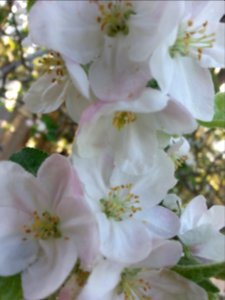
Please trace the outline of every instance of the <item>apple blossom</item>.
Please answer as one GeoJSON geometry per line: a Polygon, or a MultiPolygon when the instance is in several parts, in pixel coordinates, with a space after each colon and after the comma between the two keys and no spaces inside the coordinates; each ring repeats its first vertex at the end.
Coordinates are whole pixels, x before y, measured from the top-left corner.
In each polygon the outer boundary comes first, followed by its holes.
{"type": "Polygon", "coordinates": [[[162,300],[166,299],[171,300],[207,300],[208,298],[206,292],[200,287],[194,283],[165,268],[176,264],[180,257],[181,253],[181,248],[178,242],[174,241],[168,241],[160,245],[144,261],[134,265],[126,266],[110,262],[106,260],[99,263],[93,270],[86,284],[77,299],[78,300],[123,300],[121,299],[132,300],[134,299],[139,300],[145,299],[158,300],[162,300]]]}
{"type": "Polygon", "coordinates": [[[159,151],[157,157],[148,174],[138,176],[127,174],[121,171],[119,167],[114,166],[113,160],[110,156],[106,155],[90,159],[83,159],[74,154],[72,158],[75,170],[77,171],[84,186],[86,200],[92,208],[98,222],[100,235],[100,250],[102,254],[112,260],[125,263],[133,263],[141,260],[148,255],[155,246],[156,241],[170,238],[178,234],[179,226],[179,220],[175,214],[167,209],[157,205],[165,196],[168,190],[175,184],[173,164],[163,151],[159,151]]]}
{"type": "Polygon", "coordinates": [[[8,276],[22,272],[22,285],[25,299],[34,300],[45,298],[59,288],[65,280],[73,268],[79,257],[84,267],[89,268],[98,250],[98,234],[95,220],[88,206],[84,200],[80,181],[71,166],[68,160],[62,156],[55,154],[46,159],[39,169],[36,177],[26,171],[20,166],[13,162],[0,162],[0,188],[1,192],[0,205],[0,276],[8,276]]]}
{"type": "Polygon", "coordinates": [[[224,32],[225,28],[223,24],[219,22],[224,13],[224,1],[181,1],[185,4],[183,14],[179,14],[177,18],[178,23],[167,37],[162,41],[160,46],[155,50],[150,60],[150,67],[152,75],[157,81],[161,89],[180,102],[192,113],[195,118],[206,121],[211,121],[214,111],[214,89],[212,80],[208,68],[217,67],[222,67],[225,65],[224,56],[224,49],[225,37],[224,32]]]}
{"type": "Polygon", "coordinates": [[[86,107],[90,104],[89,99],[89,85],[87,77],[82,67],[66,59],[65,63],[59,54],[60,53],[50,52],[48,56],[43,57],[40,61],[41,65],[40,70],[45,73],[35,82],[31,86],[25,95],[23,99],[29,111],[36,113],[49,113],[59,108],[64,101],[65,101],[68,114],[76,122],[78,122],[81,114],[86,107]],[[70,72],[74,73],[72,77],[70,76],[70,72]]]}
{"type": "Polygon", "coordinates": [[[217,261],[221,262],[225,260],[225,235],[219,232],[221,228],[225,227],[225,207],[221,205],[214,205],[208,210],[206,204],[206,199],[202,196],[198,196],[191,200],[184,210],[180,218],[181,224],[179,235],[180,240],[189,248],[191,255],[195,257],[201,261],[217,261]]]}
{"type": "Polygon", "coordinates": [[[184,107],[174,101],[169,101],[169,98],[159,91],[154,89],[146,88],[139,97],[131,102],[125,101],[107,104],[103,102],[98,101],[83,112],[76,138],[76,143],[79,155],[83,157],[89,157],[96,156],[107,149],[115,158],[116,163],[127,172],[137,174],[147,172],[158,149],[159,145],[157,137],[159,132],[163,132],[169,134],[179,134],[192,132],[196,127],[196,122],[184,107]]]}
{"type": "Polygon", "coordinates": [[[146,63],[153,51],[159,44],[170,32],[177,22],[176,19],[177,15],[182,12],[183,4],[170,1],[162,1],[158,2],[154,1],[103,1],[38,1],[32,8],[29,17],[30,40],[37,44],[56,51],[79,64],[85,65],[91,63],[90,70],[90,79],[91,85],[97,97],[102,100],[117,101],[123,98],[129,98],[129,95],[138,93],[146,84],[149,78],[148,64],[146,63]],[[170,22],[167,22],[168,18],[168,12],[171,17],[170,22]],[[111,94],[106,93],[109,89],[111,94]],[[41,34],[45,30],[45,35],[41,34]],[[166,27],[162,24],[167,23],[166,27]]]}

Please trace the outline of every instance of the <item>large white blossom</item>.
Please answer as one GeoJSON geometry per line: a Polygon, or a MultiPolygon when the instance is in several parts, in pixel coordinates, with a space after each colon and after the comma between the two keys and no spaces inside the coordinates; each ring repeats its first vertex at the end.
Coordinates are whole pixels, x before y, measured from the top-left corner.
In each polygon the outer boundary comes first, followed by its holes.
{"type": "Polygon", "coordinates": [[[159,144],[157,136],[159,131],[168,134],[180,134],[192,132],[196,127],[196,123],[188,111],[178,103],[174,101],[170,101],[168,97],[158,90],[147,88],[137,98],[130,101],[123,101],[106,104],[105,102],[98,101],[83,112],[76,138],[76,143],[80,157],[89,157],[99,155],[103,150],[107,150],[113,154],[118,165],[129,173],[137,174],[147,172],[155,155],[159,148],[159,144]]]}
{"type": "Polygon", "coordinates": [[[88,279],[87,283],[84,287],[77,299],[80,300],[120,300],[124,299],[131,300],[135,299],[136,300],[148,299],[155,300],[193,300],[207,300],[208,298],[206,292],[200,287],[194,283],[167,269],[165,267],[171,266],[177,263],[181,255],[179,244],[175,241],[166,241],[168,242],[159,246],[142,262],[135,265],[125,266],[111,262],[106,260],[101,262],[96,266],[88,279]]]}
{"type": "Polygon", "coordinates": [[[38,300],[46,297],[58,289],[65,280],[79,257],[84,268],[89,268],[98,250],[98,236],[97,225],[88,205],[84,200],[81,183],[67,159],[59,155],[55,154],[45,160],[41,166],[36,177],[26,171],[20,166],[13,162],[0,162],[0,188],[1,192],[0,209],[0,276],[8,276],[22,272],[22,285],[25,299],[32,300],[38,300]]]}
{"type": "Polygon", "coordinates": [[[177,235],[177,230],[179,230],[179,220],[175,214],[167,209],[157,205],[165,196],[167,192],[175,183],[173,164],[163,151],[159,151],[155,161],[147,174],[140,176],[128,175],[115,166],[112,159],[108,155],[90,159],[82,159],[75,155],[72,156],[74,165],[84,186],[87,201],[92,208],[98,221],[100,234],[100,250],[102,254],[112,260],[125,263],[133,263],[141,260],[148,255],[150,251],[154,248],[157,241],[167,239],[177,235]]]}
{"type": "MultiPolygon", "coordinates": [[[[208,68],[217,67],[224,67],[225,63],[224,56],[225,34],[225,25],[219,22],[224,13],[224,1],[179,1],[184,3],[183,14],[179,14],[176,18],[177,24],[164,40],[162,40],[161,45],[156,49],[151,57],[150,62],[151,73],[156,80],[163,91],[168,93],[174,98],[182,103],[193,115],[197,119],[208,121],[212,119],[214,111],[214,86],[208,68]]],[[[168,14],[168,23],[170,24],[174,16],[168,14]]]]}
{"type": "Polygon", "coordinates": [[[143,64],[149,58],[153,51],[170,32],[175,25],[177,16],[182,10],[183,4],[170,1],[116,1],[38,1],[33,7],[29,16],[30,40],[36,44],[41,45],[58,52],[77,63],[85,65],[91,63],[90,70],[90,81],[96,96],[102,100],[117,101],[122,97],[128,99],[130,94],[134,94],[144,87],[148,80],[149,72],[146,72],[147,63],[143,64]],[[168,23],[168,15],[173,16],[168,23]],[[110,90],[110,94],[105,92],[110,90]],[[167,26],[163,26],[166,22],[167,26]],[[45,32],[44,36],[41,32],[45,32]]]}
{"type": "Polygon", "coordinates": [[[215,205],[208,209],[207,210],[206,199],[202,196],[198,196],[191,200],[190,202],[184,210],[180,218],[181,222],[181,226],[179,234],[179,237],[184,244],[190,249],[190,253],[200,261],[217,261],[221,262],[225,260],[225,235],[219,231],[225,226],[225,207],[221,205],[215,205]]]}

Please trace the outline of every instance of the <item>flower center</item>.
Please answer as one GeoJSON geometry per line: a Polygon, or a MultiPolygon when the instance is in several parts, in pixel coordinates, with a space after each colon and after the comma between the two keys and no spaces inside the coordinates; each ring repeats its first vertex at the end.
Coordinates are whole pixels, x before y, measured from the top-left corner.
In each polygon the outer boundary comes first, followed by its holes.
{"type": "Polygon", "coordinates": [[[117,0],[115,1],[105,1],[105,3],[101,2],[102,3],[98,5],[99,14],[96,19],[100,26],[101,31],[102,31],[107,35],[111,37],[115,37],[118,33],[123,33],[124,35],[128,35],[129,31],[128,21],[131,15],[134,14],[131,1],[125,0],[126,1],[117,0]]]}
{"type": "Polygon", "coordinates": [[[124,270],[121,275],[121,279],[120,282],[117,287],[117,293],[118,295],[123,294],[125,300],[134,300],[138,299],[143,300],[152,300],[152,299],[148,294],[151,289],[150,283],[144,279],[140,276],[141,269],[124,269],[124,270]]]}
{"type": "Polygon", "coordinates": [[[215,33],[207,34],[206,34],[208,27],[208,23],[207,21],[203,23],[199,26],[193,28],[194,23],[192,20],[188,20],[187,23],[180,27],[176,41],[174,45],[170,47],[170,53],[171,57],[174,57],[178,55],[185,56],[187,56],[191,55],[198,58],[200,60],[201,60],[202,54],[204,49],[208,48],[212,48],[215,41],[215,33]]]}
{"type": "Polygon", "coordinates": [[[121,129],[127,124],[129,124],[136,121],[137,118],[135,113],[131,112],[116,112],[114,115],[112,123],[114,127],[115,127],[120,130],[121,129]]]}
{"type": "Polygon", "coordinates": [[[131,184],[127,184],[127,185],[116,186],[116,187],[111,188],[106,198],[100,199],[100,202],[102,210],[108,218],[114,219],[116,221],[122,221],[123,219],[130,218],[137,212],[141,210],[141,207],[137,206],[140,202],[138,196],[132,193],[131,192],[132,185],[131,184]]]}
{"type": "Polygon", "coordinates": [[[52,83],[56,82],[57,83],[61,83],[67,71],[63,60],[62,59],[59,53],[55,52],[52,51],[45,56],[43,58],[39,59],[40,69],[43,73],[53,74],[52,83]]]}
{"type": "Polygon", "coordinates": [[[33,223],[29,226],[24,225],[23,229],[26,234],[32,234],[35,239],[48,240],[46,239],[53,238],[60,238],[63,236],[62,235],[59,228],[60,220],[59,216],[52,215],[48,212],[47,211],[43,212],[40,217],[37,211],[33,211],[33,223]]]}

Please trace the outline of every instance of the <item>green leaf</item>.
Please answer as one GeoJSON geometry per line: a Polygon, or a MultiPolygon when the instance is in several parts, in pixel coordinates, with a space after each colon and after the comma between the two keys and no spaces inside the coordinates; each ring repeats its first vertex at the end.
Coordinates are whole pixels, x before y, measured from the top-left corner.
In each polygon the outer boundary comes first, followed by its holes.
{"type": "Polygon", "coordinates": [[[197,264],[191,265],[178,265],[172,268],[172,270],[189,279],[196,282],[200,282],[205,280],[206,279],[211,277],[215,277],[220,274],[225,274],[225,262],[221,262],[223,263],[208,264],[200,265],[202,264],[195,265],[197,264]]]}
{"type": "Polygon", "coordinates": [[[27,11],[29,12],[33,5],[35,4],[36,0],[27,0],[27,11]]]}
{"type": "Polygon", "coordinates": [[[216,293],[217,294],[213,293],[208,293],[208,300],[216,300],[220,299],[218,298],[218,294],[216,293]]]}
{"type": "Polygon", "coordinates": [[[39,167],[42,163],[48,156],[48,154],[37,149],[31,148],[25,148],[20,151],[20,152],[13,154],[10,158],[10,160],[19,164],[26,170],[34,175],[36,175],[37,172],[39,167]]]}
{"type": "Polygon", "coordinates": [[[204,280],[200,282],[198,282],[198,285],[205,289],[208,293],[214,293],[212,294],[219,293],[219,291],[220,291],[218,287],[213,284],[210,280],[204,280]]]}
{"type": "Polygon", "coordinates": [[[19,275],[15,275],[17,276],[4,277],[0,277],[0,300],[23,300],[21,282],[21,280],[19,275]]]}
{"type": "Polygon", "coordinates": [[[211,122],[207,122],[199,121],[199,124],[206,127],[211,128],[215,128],[219,127],[221,128],[225,128],[225,93],[219,92],[221,93],[217,93],[215,97],[215,111],[213,119],[211,122]]]}

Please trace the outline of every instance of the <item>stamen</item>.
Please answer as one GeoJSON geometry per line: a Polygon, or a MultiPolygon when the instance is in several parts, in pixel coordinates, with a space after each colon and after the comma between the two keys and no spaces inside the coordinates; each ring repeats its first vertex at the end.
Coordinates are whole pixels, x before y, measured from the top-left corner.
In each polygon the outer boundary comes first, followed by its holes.
{"type": "Polygon", "coordinates": [[[170,53],[171,57],[174,57],[178,55],[185,56],[193,55],[193,56],[197,57],[198,61],[202,59],[203,50],[207,48],[212,48],[215,41],[215,33],[206,34],[208,26],[208,21],[206,21],[199,26],[194,27],[193,29],[194,23],[192,20],[188,20],[186,25],[181,26],[175,43],[171,48],[170,46],[170,53]]]}
{"type": "Polygon", "coordinates": [[[60,84],[61,83],[66,72],[66,68],[64,63],[59,53],[51,51],[48,55],[38,60],[40,65],[39,68],[42,73],[44,73],[53,74],[54,76],[52,79],[52,83],[56,83],[60,84]]]}
{"type": "Polygon", "coordinates": [[[140,278],[142,269],[125,269],[122,273],[120,282],[117,287],[117,294],[119,295],[123,294],[125,300],[134,300],[138,299],[143,300],[152,300],[152,298],[147,294],[151,291],[151,286],[149,282],[143,278],[141,276],[140,278]]]}
{"type": "Polygon", "coordinates": [[[46,239],[53,238],[60,238],[63,236],[62,235],[59,228],[60,220],[58,216],[52,215],[50,213],[46,211],[41,214],[40,216],[37,211],[33,211],[33,223],[29,226],[24,225],[23,229],[24,233],[28,234],[32,234],[35,239],[48,240],[46,239]]]}
{"type": "Polygon", "coordinates": [[[137,118],[135,113],[131,112],[116,112],[114,115],[113,121],[112,122],[114,127],[115,127],[120,130],[120,129],[125,128],[123,127],[127,124],[133,123],[132,122],[136,121],[137,118]]]}
{"type": "Polygon", "coordinates": [[[106,3],[104,3],[98,4],[99,15],[96,19],[100,26],[100,30],[102,31],[107,35],[111,37],[115,37],[119,32],[125,34],[123,35],[128,35],[129,31],[128,21],[130,17],[134,12],[132,8],[132,3],[129,1],[106,1],[106,3]]]}
{"type": "Polygon", "coordinates": [[[102,210],[108,218],[109,218],[113,219],[117,221],[121,221],[126,218],[131,218],[137,212],[141,210],[141,207],[137,205],[141,204],[140,203],[139,197],[131,192],[132,185],[130,184],[126,184],[128,185],[124,185],[113,187],[110,190],[107,197],[100,200],[102,210]]]}

